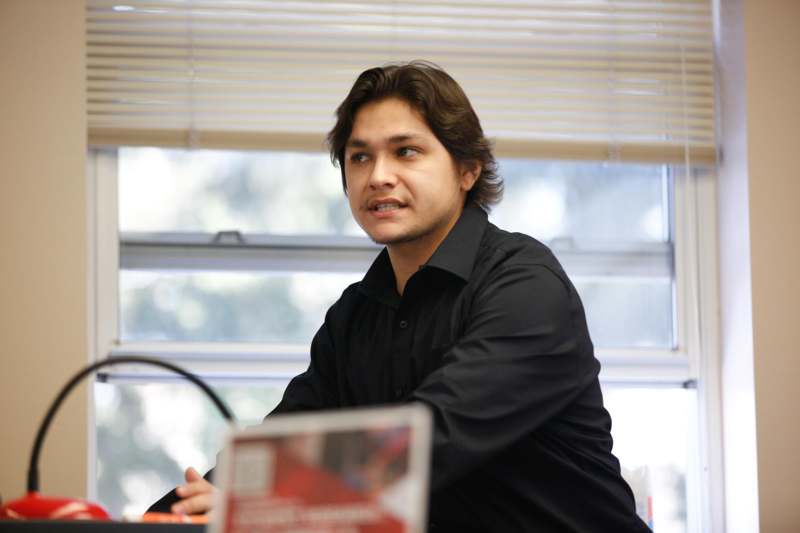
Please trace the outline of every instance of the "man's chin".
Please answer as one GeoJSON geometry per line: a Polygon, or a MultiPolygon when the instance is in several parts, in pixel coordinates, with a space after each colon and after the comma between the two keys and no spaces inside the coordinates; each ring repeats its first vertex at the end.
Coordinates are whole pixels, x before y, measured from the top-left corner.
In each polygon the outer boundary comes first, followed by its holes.
{"type": "Polygon", "coordinates": [[[398,234],[368,234],[371,240],[376,244],[388,246],[407,243],[418,239],[421,235],[414,233],[400,233],[398,234]]]}

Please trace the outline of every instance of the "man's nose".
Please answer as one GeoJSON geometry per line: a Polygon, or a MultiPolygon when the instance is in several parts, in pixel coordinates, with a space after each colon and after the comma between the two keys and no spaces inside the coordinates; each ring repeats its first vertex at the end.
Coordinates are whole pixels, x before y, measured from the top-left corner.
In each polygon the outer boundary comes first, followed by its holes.
{"type": "Polygon", "coordinates": [[[390,160],[386,157],[382,156],[377,156],[374,161],[369,178],[369,186],[375,189],[389,187],[393,187],[396,183],[396,170],[390,160]]]}

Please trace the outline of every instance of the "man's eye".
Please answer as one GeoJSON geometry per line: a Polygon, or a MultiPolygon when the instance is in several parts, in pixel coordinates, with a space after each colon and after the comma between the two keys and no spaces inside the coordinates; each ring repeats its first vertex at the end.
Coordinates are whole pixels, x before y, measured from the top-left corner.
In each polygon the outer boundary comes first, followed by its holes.
{"type": "Polygon", "coordinates": [[[350,157],[350,161],[354,163],[359,163],[363,162],[367,159],[367,155],[364,153],[353,153],[350,157]]]}
{"type": "Polygon", "coordinates": [[[403,147],[398,150],[398,155],[401,157],[411,157],[418,154],[419,152],[415,148],[407,147],[403,147]]]}

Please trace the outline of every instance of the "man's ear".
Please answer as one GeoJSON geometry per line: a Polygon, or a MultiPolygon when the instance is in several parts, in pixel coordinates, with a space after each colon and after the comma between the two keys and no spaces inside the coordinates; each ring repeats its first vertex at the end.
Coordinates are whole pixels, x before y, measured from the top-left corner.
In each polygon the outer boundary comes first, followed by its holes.
{"type": "Polygon", "coordinates": [[[482,165],[476,161],[472,163],[464,164],[461,167],[460,182],[461,188],[464,192],[471,190],[481,174],[482,169],[482,165]]]}

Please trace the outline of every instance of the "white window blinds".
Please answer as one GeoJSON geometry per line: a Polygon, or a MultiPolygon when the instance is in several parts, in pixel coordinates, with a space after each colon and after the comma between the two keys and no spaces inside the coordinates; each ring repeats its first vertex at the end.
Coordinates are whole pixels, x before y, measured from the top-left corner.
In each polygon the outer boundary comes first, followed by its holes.
{"type": "Polygon", "coordinates": [[[406,0],[399,2],[368,0],[329,1],[87,0],[88,104],[90,143],[233,148],[280,148],[321,149],[324,135],[333,124],[333,113],[362,69],[391,62],[425,58],[442,66],[462,84],[480,117],[487,135],[496,140],[498,155],[578,159],[713,162],[715,151],[711,0],[406,0]]]}

